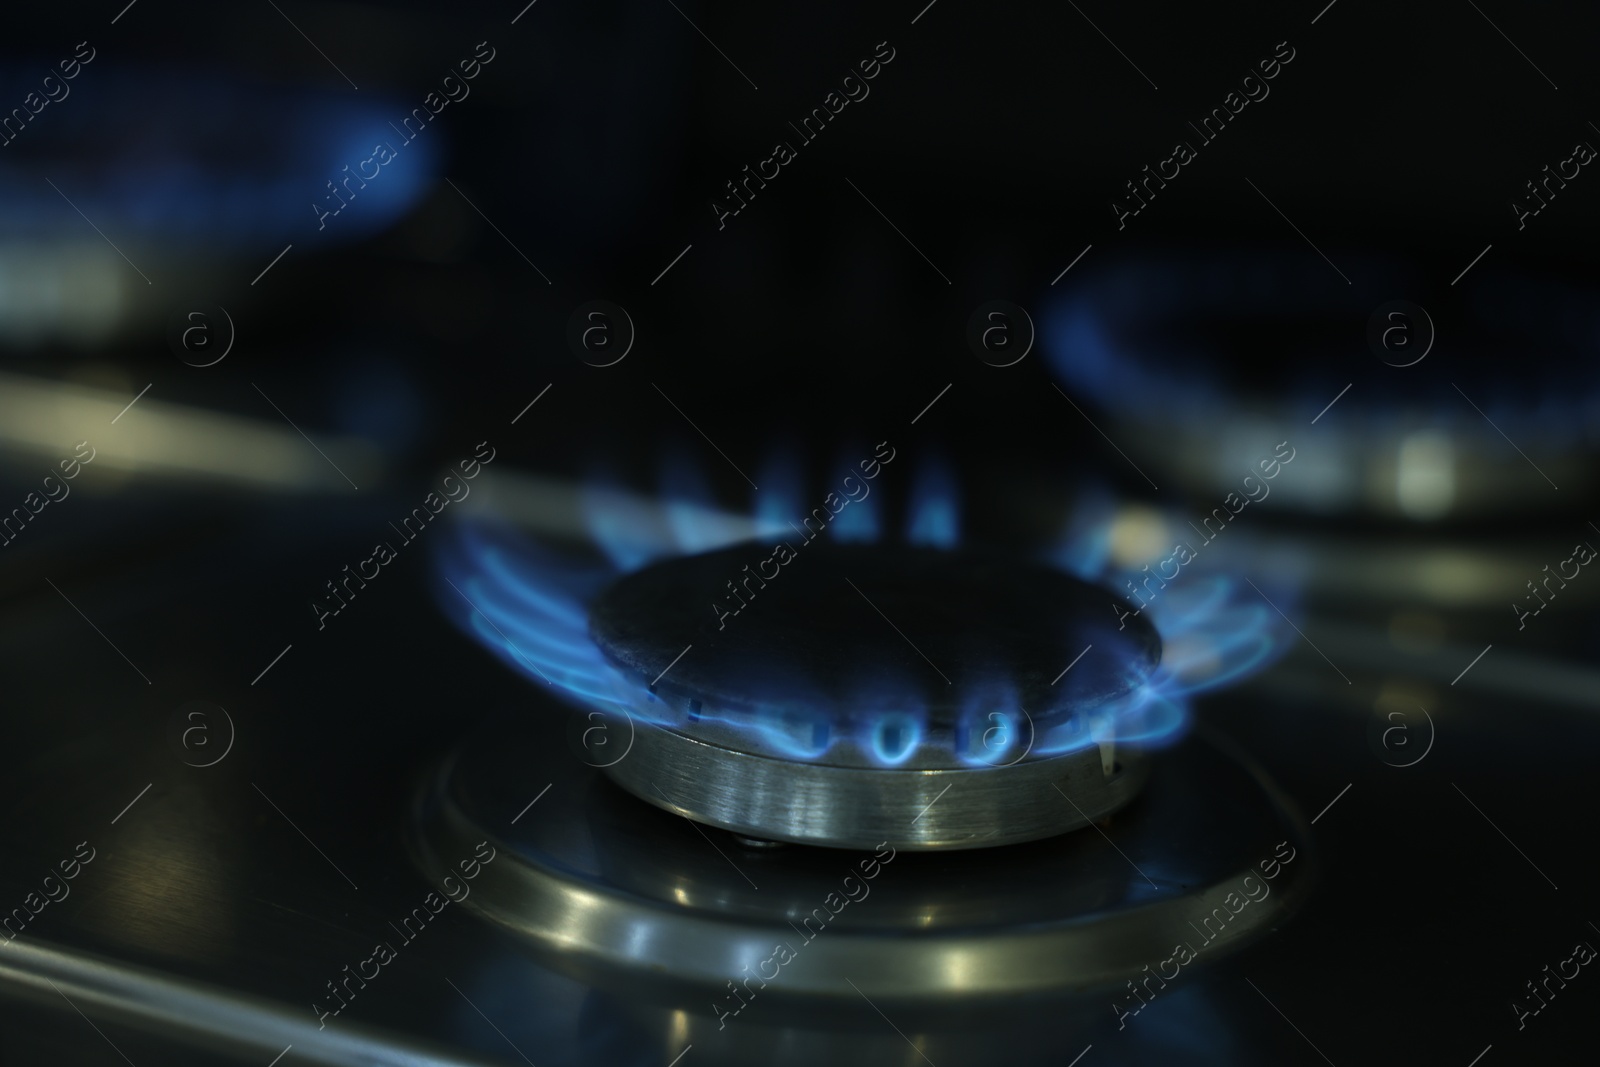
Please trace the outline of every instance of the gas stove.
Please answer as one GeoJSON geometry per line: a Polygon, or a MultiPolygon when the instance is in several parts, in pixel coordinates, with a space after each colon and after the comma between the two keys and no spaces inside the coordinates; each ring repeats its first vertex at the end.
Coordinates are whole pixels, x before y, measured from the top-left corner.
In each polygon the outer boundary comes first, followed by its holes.
{"type": "MultiPolygon", "coordinates": [[[[585,576],[581,565],[502,527],[465,528],[442,555],[440,599],[464,627],[534,684],[576,705],[560,748],[549,719],[470,738],[441,766],[418,810],[417,851],[433,877],[446,877],[471,837],[494,841],[498,862],[468,904],[561,965],[599,981],[653,984],[660,996],[709,996],[721,1030],[757,998],[774,1003],[836,1002],[848,993],[925,1012],[930,1006],[1136,988],[1181,931],[1217,960],[1270,930],[1305,899],[1315,862],[1308,855],[1274,886],[1286,863],[1308,850],[1303,819],[1258,768],[1223,737],[1188,737],[1185,696],[1229,667],[1236,677],[1261,662],[1272,631],[1205,580],[1163,614],[1179,655],[1163,654],[1161,625],[1105,586],[1015,554],[959,548],[953,522],[939,536],[945,547],[860,539],[812,546],[801,528],[774,547],[760,539],[685,555],[681,537],[611,561],[621,574],[585,576]],[[506,823],[506,782],[544,779],[543,789],[506,823]],[[706,599],[736,586],[725,574],[745,574],[735,608],[706,599]],[[1178,848],[1169,839],[1176,825],[1191,828],[1178,848]]],[[[681,531],[692,543],[738,527],[701,518],[681,531]]],[[[589,512],[594,530],[610,530],[614,499],[589,512]]],[[[955,502],[938,498],[917,506],[954,516],[955,502]]],[[[930,528],[912,513],[908,533],[930,528]]]]}
{"type": "MultiPolygon", "coordinates": [[[[931,527],[923,514],[966,515],[961,501],[920,497],[881,511],[852,538],[808,542],[761,517],[499,470],[481,474],[471,499],[388,594],[374,581],[345,604],[368,622],[305,629],[280,653],[257,625],[206,626],[209,585],[171,584],[161,548],[146,548],[87,593],[73,582],[16,597],[19,609],[50,621],[7,645],[21,659],[92,624],[122,647],[77,642],[96,669],[27,683],[60,711],[13,727],[24,772],[12,780],[11,890],[29,923],[0,949],[9,1049],[83,1059],[106,1051],[79,1011],[135,1062],[500,1063],[803,1061],[818,1055],[863,1063],[920,1053],[941,1062],[1046,1062],[1093,1047],[1124,1062],[1249,1063],[1304,1052],[1274,1007],[1307,1025],[1303,959],[1366,967],[1352,952],[1395,903],[1368,874],[1484,882],[1441,908],[1466,916],[1487,895],[1542,878],[1500,836],[1517,803],[1472,763],[1511,741],[1496,711],[1494,662],[1476,664],[1487,700],[1446,697],[1425,679],[1451,648],[1413,618],[1375,661],[1325,607],[1308,616],[1282,563],[1214,553],[1161,584],[1146,573],[1162,514],[1106,498],[1063,498],[1048,536],[970,545],[956,522],[931,527]],[[185,643],[165,654],[132,634],[152,603],[185,643]],[[1373,830],[1385,805],[1443,826],[1432,838],[1373,830]],[[132,711],[107,717],[96,694],[110,690],[132,711]]],[[[264,577],[223,565],[273,535],[254,514],[197,549],[234,598],[259,597],[338,545],[276,562],[264,577]]],[[[1532,721],[1576,760],[1584,729],[1553,696],[1527,705],[1532,721]]],[[[347,516],[367,526],[405,499],[395,495],[347,516]]]]}
{"type": "Polygon", "coordinates": [[[11,12],[13,121],[0,171],[0,584],[6,766],[0,803],[0,1064],[729,1067],[751,1063],[1040,1067],[1583,1063],[1597,868],[1575,831],[1596,808],[1597,693],[1596,325],[1581,137],[1582,11],[1388,13],[1381,35],[1358,4],[1277,10],[908,7],[746,11],[736,5],[143,5],[11,12]],[[1204,152],[1173,152],[1187,115],[1205,119],[1204,152]]]}

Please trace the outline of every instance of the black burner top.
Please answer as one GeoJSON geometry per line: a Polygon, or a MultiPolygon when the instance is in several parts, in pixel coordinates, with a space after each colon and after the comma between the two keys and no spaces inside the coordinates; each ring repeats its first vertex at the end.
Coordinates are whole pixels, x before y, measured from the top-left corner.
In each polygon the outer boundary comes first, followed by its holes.
{"type": "Polygon", "coordinates": [[[1129,692],[1148,676],[1160,660],[1161,640],[1155,629],[1116,594],[1053,569],[995,555],[888,545],[822,545],[773,551],[752,543],[691,557],[674,558],[622,577],[603,593],[591,608],[591,632],[607,658],[669,702],[689,700],[689,711],[752,713],[802,700],[850,722],[882,711],[923,709],[935,722],[958,716],[976,693],[1002,686],[1035,717],[1092,706],[1129,692]],[[1070,661],[1090,645],[1097,651],[1063,673],[1070,661]]]}

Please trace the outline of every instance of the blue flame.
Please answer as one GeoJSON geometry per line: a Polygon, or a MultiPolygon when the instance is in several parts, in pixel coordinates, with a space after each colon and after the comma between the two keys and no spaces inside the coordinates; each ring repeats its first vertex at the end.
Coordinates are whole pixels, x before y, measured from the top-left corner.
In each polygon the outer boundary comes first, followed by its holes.
{"type": "Polygon", "coordinates": [[[873,491],[869,482],[863,481],[847,460],[841,460],[838,472],[829,487],[831,491],[825,502],[829,511],[828,499],[843,508],[834,517],[829,527],[832,537],[841,542],[873,543],[880,539],[879,494],[873,491]]]}
{"type": "MultiPolygon", "coordinates": [[[[821,759],[833,746],[837,739],[832,717],[826,714],[822,703],[792,698],[785,701],[764,705],[758,712],[708,711],[702,707],[690,717],[695,721],[711,722],[733,727],[759,739],[764,746],[796,760],[813,761],[821,759]]],[[[665,726],[665,720],[658,715],[646,719],[665,726]]]]}
{"type": "Polygon", "coordinates": [[[615,674],[588,636],[586,604],[612,579],[614,571],[601,567],[584,568],[491,528],[466,526],[450,544],[442,574],[450,590],[440,596],[449,616],[513,668],[603,711],[617,711],[625,708],[627,694],[615,686],[615,674]]]}
{"type": "Polygon", "coordinates": [[[800,514],[803,506],[804,482],[802,465],[793,450],[778,450],[770,455],[759,470],[760,491],[756,494],[755,512],[761,537],[770,537],[787,533],[787,524],[800,514]]]}
{"type": "Polygon", "coordinates": [[[597,478],[584,488],[582,505],[590,532],[595,542],[619,572],[636,571],[671,548],[663,532],[651,529],[656,519],[655,511],[635,498],[619,485],[597,478]]]}
{"type": "Polygon", "coordinates": [[[682,552],[695,554],[720,547],[741,539],[741,526],[718,510],[710,482],[700,467],[680,456],[670,456],[663,462],[660,483],[662,508],[675,545],[682,552]]]}
{"type": "Polygon", "coordinates": [[[992,676],[983,684],[973,686],[964,694],[958,718],[953,747],[956,757],[968,766],[1001,766],[1017,762],[1031,751],[1035,741],[1033,720],[1022,706],[1012,679],[992,676]]]}
{"type": "MultiPolygon", "coordinates": [[[[442,128],[408,142],[398,139],[390,123],[418,101],[409,98],[330,90],[292,89],[204,72],[121,64],[102,57],[70,93],[91,95],[93,99],[50,108],[24,129],[27,155],[0,159],[0,228],[7,236],[52,240],[80,234],[84,218],[135,243],[183,243],[240,248],[281,247],[286,232],[314,240],[341,243],[368,237],[389,227],[423,200],[437,180],[446,145],[442,128]],[[347,211],[321,225],[311,205],[328,195],[326,182],[343,179],[373,157],[377,142],[389,143],[397,153],[378,178],[360,186],[347,211]],[[72,198],[70,204],[40,178],[47,174],[72,198]],[[149,125],[159,115],[163,134],[152,144],[149,125]]],[[[26,66],[10,62],[0,73],[0,95],[17,102],[39,85],[26,66]]]]}
{"type": "MultiPolygon", "coordinates": [[[[708,550],[749,538],[767,527],[788,527],[776,508],[758,507],[753,518],[718,511],[702,478],[669,470],[662,482],[668,499],[654,506],[615,487],[592,485],[585,494],[586,515],[599,556],[565,554],[492,522],[459,525],[440,556],[440,595],[450,617],[509,666],[579,706],[662,726],[689,721],[711,722],[742,732],[768,749],[798,760],[824,760],[841,745],[884,767],[903,766],[930,744],[967,766],[995,766],[1107,744],[1157,746],[1183,736],[1192,697],[1260,671],[1284,646],[1284,623],[1264,600],[1227,575],[1181,572],[1140,608],[1161,634],[1164,650],[1160,665],[1120,697],[1090,708],[1068,708],[1064,685],[1055,704],[1023,708],[1016,682],[1001,672],[964,686],[953,725],[937,726],[914,685],[883,674],[858,679],[845,699],[795,688],[783,699],[749,707],[673,707],[609,664],[588,633],[588,605],[618,576],[662,557],[708,550]]],[[[1061,569],[1121,592],[1139,574],[1111,544],[1116,505],[1108,498],[1086,498],[1075,511],[1075,523],[1047,559],[1061,569]]],[[[928,467],[912,495],[908,537],[925,537],[946,548],[958,544],[954,480],[942,468],[928,467]]],[[[797,499],[802,481],[795,466],[775,459],[764,483],[786,502],[797,499]]],[[[862,505],[852,501],[827,527],[837,535],[843,517],[862,505]]],[[[877,513],[861,524],[876,533],[877,513]]]]}
{"type": "Polygon", "coordinates": [[[1108,493],[1096,491],[1082,495],[1075,512],[1076,521],[1070,525],[1053,552],[1049,554],[1049,561],[1064,571],[1086,581],[1093,581],[1106,572],[1109,566],[1111,521],[1115,510],[1114,502],[1108,493]]]}
{"type": "Polygon", "coordinates": [[[885,766],[897,766],[903,764],[916,750],[922,741],[923,725],[918,716],[906,711],[888,711],[875,716],[868,727],[870,752],[885,766]]]}
{"type": "MultiPolygon", "coordinates": [[[[1147,614],[1163,638],[1163,657],[1157,669],[1113,708],[1097,710],[1097,717],[1114,716],[1116,741],[1158,742],[1182,732],[1190,697],[1237,682],[1265,668],[1286,648],[1287,623],[1262,597],[1229,574],[1184,572],[1197,563],[1180,566],[1177,576],[1163,583],[1146,604],[1148,568],[1164,555],[1168,541],[1157,551],[1139,553],[1123,545],[1124,564],[1117,566],[1113,533],[1119,510],[1114,498],[1101,490],[1083,494],[1073,511],[1073,519],[1050,560],[1071,574],[1106,585],[1147,614]]],[[[1180,517],[1150,511],[1145,521],[1161,531],[1184,528],[1180,517]]],[[[1068,723],[1057,729],[1063,734],[1043,746],[1048,753],[1056,743],[1078,748],[1082,743],[1068,723]]],[[[1193,555],[1203,560],[1205,541],[1193,555]]],[[[1293,602],[1287,590],[1279,601],[1293,602]]]]}
{"type": "Polygon", "coordinates": [[[946,549],[953,549],[959,544],[958,489],[954,476],[947,465],[935,461],[923,465],[917,472],[913,480],[906,538],[909,543],[946,549]]]}

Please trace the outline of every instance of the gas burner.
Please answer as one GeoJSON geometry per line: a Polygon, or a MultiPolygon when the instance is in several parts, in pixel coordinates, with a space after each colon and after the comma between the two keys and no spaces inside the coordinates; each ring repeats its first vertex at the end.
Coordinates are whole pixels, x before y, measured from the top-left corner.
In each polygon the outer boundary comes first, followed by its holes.
{"type": "MultiPolygon", "coordinates": [[[[1300,818],[1225,742],[1187,735],[1190,696],[1258,670],[1280,646],[1276,615],[1223,574],[1118,573],[1105,527],[1073,531],[1046,553],[980,551],[959,545],[952,526],[941,544],[811,538],[793,549],[784,529],[668,499],[661,509],[613,495],[589,515],[592,550],[491,522],[465,523],[441,546],[441,602],[462,627],[547,695],[574,707],[565,745],[551,744],[562,723],[543,707],[480,731],[447,760],[418,803],[413,843],[422,865],[439,876],[463,845],[488,841],[508,858],[486,867],[468,902],[586,981],[663,988],[662,1002],[692,1005],[800,937],[804,958],[784,966],[783,990],[822,997],[950,998],[1087,990],[1125,982],[1164,957],[1217,907],[1227,928],[1201,958],[1214,960],[1282,922],[1306,894],[1312,861],[1299,862],[1256,904],[1242,904],[1263,861],[1306,849],[1300,818]],[[892,859],[895,891],[863,893],[860,878],[892,859]],[[819,923],[841,932],[813,941],[802,932],[819,923]]],[[[952,495],[927,503],[957,513],[952,495]]]]}
{"type": "Polygon", "coordinates": [[[1147,774],[1143,753],[1117,742],[1106,720],[1157,668],[1162,644],[1154,627],[1114,593],[1056,570],[975,552],[879,545],[816,545],[779,570],[757,543],[694,556],[671,558],[619,578],[590,608],[590,632],[606,659],[657,704],[651,725],[635,730],[629,755],[603,768],[616,783],[649,803],[752,838],[849,848],[956,849],[1013,844],[1077,829],[1124,806],[1136,796],[1147,774]]]}
{"type": "Polygon", "coordinates": [[[585,761],[648,803],[757,841],[924,850],[985,848],[1035,840],[1085,826],[1129,804],[1146,781],[1148,752],[1183,737],[1191,695],[1259,670],[1280,647],[1278,618],[1256,593],[1225,575],[1180,572],[1190,555],[1135,573],[1116,573],[1106,529],[1076,529],[1050,552],[978,550],[958,544],[954,490],[913,500],[905,542],[878,539],[874,501],[851,505],[864,517],[849,536],[808,537],[763,515],[749,520],[668,497],[658,508],[608,492],[586,516],[597,552],[528,536],[498,521],[466,522],[441,546],[441,602],[465,629],[530,680],[587,713],[573,735],[585,761]],[[942,531],[936,546],[917,540],[927,528],[942,531]]]}
{"type": "Polygon", "coordinates": [[[1600,374],[1591,353],[1600,318],[1591,286],[1486,263],[1452,289],[1423,264],[1351,256],[1342,260],[1355,280],[1353,286],[1328,285],[1326,265],[1296,249],[1250,248],[1215,252],[1140,253],[1107,260],[1052,300],[1040,315],[1041,349],[1068,393],[1102,408],[1122,431],[1112,436],[1164,444],[1132,459],[1206,497],[1230,491],[1277,445],[1313,444],[1293,476],[1271,487],[1274,509],[1357,512],[1427,521],[1501,516],[1507,507],[1560,511],[1595,485],[1593,453],[1600,444],[1600,374]],[[1433,347],[1436,322],[1450,324],[1446,354],[1433,347]]]}

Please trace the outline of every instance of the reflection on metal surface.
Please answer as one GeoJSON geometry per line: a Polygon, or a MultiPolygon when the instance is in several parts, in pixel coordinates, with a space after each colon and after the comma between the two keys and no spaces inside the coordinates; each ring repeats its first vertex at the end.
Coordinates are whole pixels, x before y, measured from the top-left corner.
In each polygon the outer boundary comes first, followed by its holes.
{"type": "MultiPolygon", "coordinates": [[[[463,512],[481,518],[496,518],[516,524],[538,534],[561,539],[587,539],[592,531],[590,512],[599,503],[616,514],[619,524],[653,540],[664,536],[670,506],[665,500],[643,493],[632,493],[616,489],[596,489],[569,480],[498,468],[484,472],[472,496],[463,503],[463,512]]],[[[764,527],[760,520],[710,506],[699,506],[674,502],[672,508],[688,512],[688,521],[718,532],[719,541],[706,547],[719,547],[755,537],[764,527]]]]}
{"type": "MultiPolygon", "coordinates": [[[[0,447],[51,454],[87,437],[95,444],[97,464],[141,476],[201,479],[261,490],[314,492],[349,491],[346,481],[295,430],[263,420],[249,420],[145,397],[110,431],[110,424],[128,407],[130,397],[101,390],[0,373],[0,447]]],[[[362,440],[347,439],[328,442],[325,450],[332,460],[362,483],[377,479],[382,459],[375,448],[362,440]]]]}
{"type": "MultiPolygon", "coordinates": [[[[1263,779],[1213,742],[1196,737],[1160,757],[1145,794],[1096,834],[1075,834],[976,853],[899,853],[881,864],[868,896],[835,911],[826,929],[810,938],[768,992],[853,999],[846,975],[868,996],[897,999],[1095,989],[1115,985],[1164,957],[1264,858],[1287,839],[1302,857],[1286,868],[1261,907],[1244,911],[1205,954],[1216,959],[1282,923],[1309,892],[1314,867],[1296,816],[1263,779]],[[1175,820],[1190,829],[1174,835],[1175,820]]],[[[705,831],[621,793],[573,755],[553,750],[535,723],[478,734],[454,755],[418,799],[415,848],[430,877],[465,845],[490,837],[502,851],[465,903],[542,948],[552,965],[590,982],[649,981],[663,995],[698,1006],[704,989],[720,989],[747,964],[764,959],[858,867],[861,854],[808,847],[741,851],[722,830],[705,831]],[[536,817],[512,827],[498,795],[501,783],[520,778],[555,782],[536,817]]]]}
{"type": "Polygon", "coordinates": [[[256,1059],[264,1063],[292,1044],[296,1060],[336,1067],[369,1067],[377,1063],[410,1067],[490,1067],[503,1061],[480,1058],[466,1052],[356,1023],[318,1029],[314,1014],[291,1004],[267,1000],[211,983],[193,981],[45,942],[20,939],[0,951],[0,991],[43,1008],[61,1009],[63,996],[88,1017],[163,1037],[182,1047],[209,1055],[256,1059]]]}
{"type": "Polygon", "coordinates": [[[1446,636],[1445,622],[1439,615],[1431,611],[1401,610],[1391,616],[1388,628],[1389,639],[1396,648],[1409,653],[1420,654],[1430,653],[1438,648],[1446,636]]]}
{"type": "MultiPolygon", "coordinates": [[[[204,843],[203,836],[172,838],[162,823],[130,818],[119,830],[116,861],[96,868],[93,890],[77,913],[77,926],[114,944],[138,951],[141,958],[160,957],[203,960],[226,960],[238,933],[237,901],[242,888],[204,843]],[[151,917],[165,913],[179,901],[182,923],[152,922],[151,917]]],[[[203,817],[212,833],[226,832],[214,808],[203,817]]],[[[203,791],[185,791],[184,800],[203,804],[203,791]]]]}
{"type": "Polygon", "coordinates": [[[116,252],[102,243],[66,242],[60,243],[9,241],[0,244],[0,345],[27,346],[58,338],[70,344],[89,347],[106,339],[118,328],[128,310],[128,288],[132,276],[116,252]]]}
{"type": "Polygon", "coordinates": [[[1421,520],[1437,519],[1447,515],[1455,501],[1456,491],[1454,452],[1450,437],[1437,431],[1421,430],[1410,434],[1401,441],[1397,453],[1394,481],[1399,510],[1409,518],[1421,520]]]}

